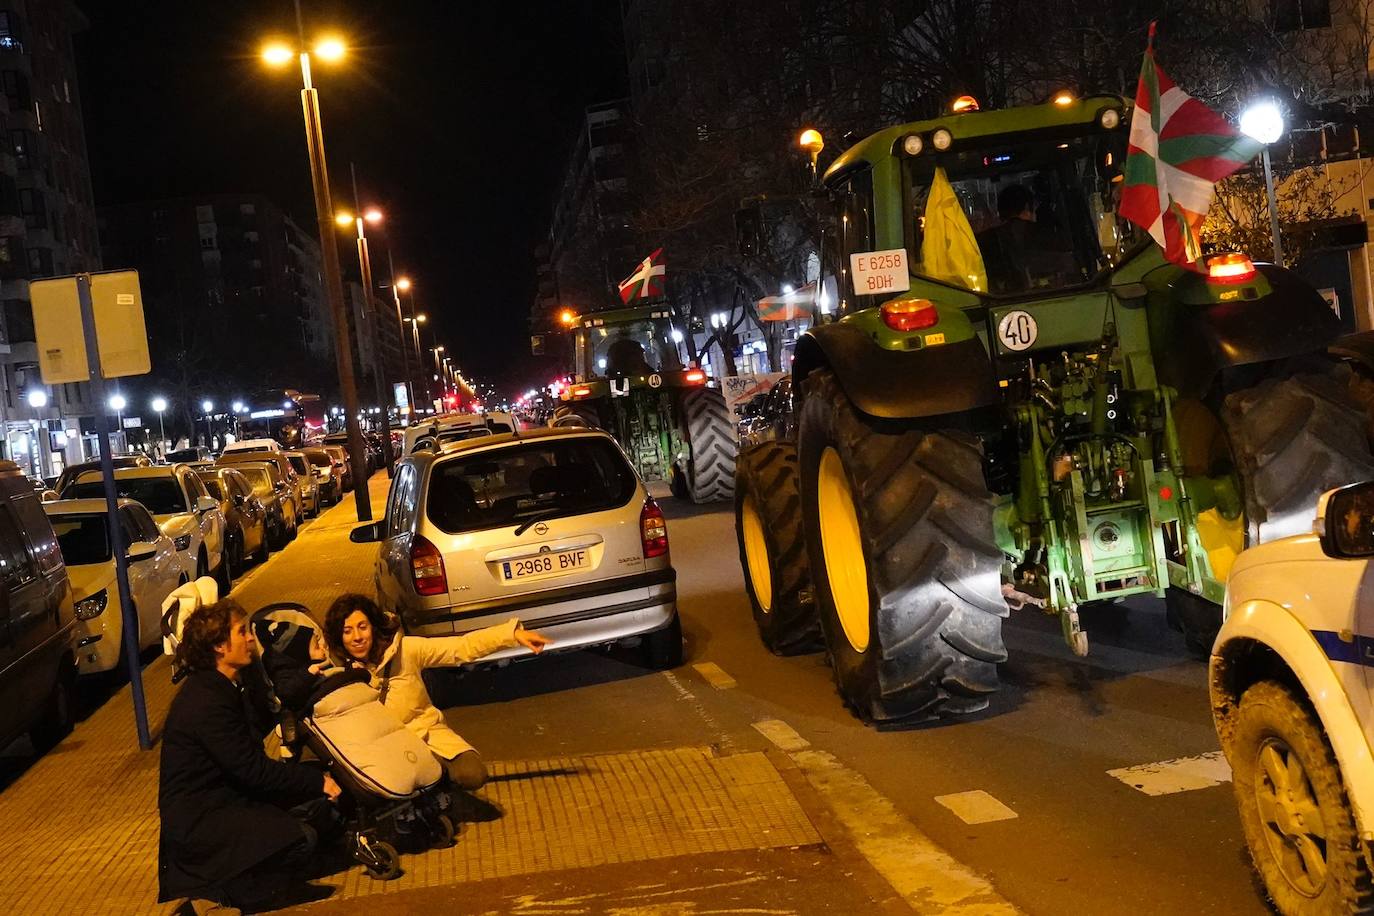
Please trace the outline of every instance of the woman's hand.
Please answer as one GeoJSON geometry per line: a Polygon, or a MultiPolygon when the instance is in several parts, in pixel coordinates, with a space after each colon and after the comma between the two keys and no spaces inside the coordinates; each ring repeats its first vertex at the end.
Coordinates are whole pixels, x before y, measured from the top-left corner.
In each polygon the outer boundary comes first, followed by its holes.
{"type": "Polygon", "coordinates": [[[524,629],[522,625],[515,629],[514,638],[519,645],[530,650],[535,654],[541,653],[545,647],[551,644],[551,640],[537,632],[524,629]]]}

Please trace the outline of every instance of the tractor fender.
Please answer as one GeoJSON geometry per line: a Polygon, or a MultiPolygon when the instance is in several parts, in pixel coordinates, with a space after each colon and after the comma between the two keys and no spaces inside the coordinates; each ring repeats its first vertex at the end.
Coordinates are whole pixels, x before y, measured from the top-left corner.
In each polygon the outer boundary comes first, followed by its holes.
{"type": "Polygon", "coordinates": [[[1374,376],[1374,331],[1365,331],[1342,337],[1331,345],[1327,350],[1333,355],[1357,364],[1363,369],[1366,375],[1374,376]]]}
{"type": "Polygon", "coordinates": [[[1204,277],[1186,273],[1173,287],[1172,320],[1162,334],[1154,338],[1159,380],[1185,394],[1199,395],[1205,391],[1218,371],[1231,367],[1254,364],[1322,352],[1337,340],[1341,331],[1339,319],[1315,288],[1291,271],[1270,264],[1256,265],[1271,290],[1260,298],[1191,305],[1189,285],[1207,283],[1204,277]]]}
{"type": "Polygon", "coordinates": [[[847,398],[862,412],[883,419],[916,418],[963,412],[999,403],[1000,395],[993,368],[982,343],[975,337],[953,343],[907,351],[882,348],[859,327],[841,322],[812,328],[796,344],[792,373],[794,393],[803,392],[806,375],[819,368],[831,368],[847,398]]]}

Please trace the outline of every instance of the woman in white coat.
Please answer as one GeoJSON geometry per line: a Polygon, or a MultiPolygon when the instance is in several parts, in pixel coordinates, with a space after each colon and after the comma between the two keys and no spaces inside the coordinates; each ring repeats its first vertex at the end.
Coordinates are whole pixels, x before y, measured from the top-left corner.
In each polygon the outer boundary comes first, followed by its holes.
{"type": "Polygon", "coordinates": [[[380,691],[383,704],[423,740],[445,767],[453,784],[468,791],[480,787],[487,779],[486,769],[478,752],[449,726],[429,695],[421,675],[426,668],[456,666],[475,661],[497,650],[522,646],[537,654],[549,644],[549,640],[537,632],[525,630],[518,619],[461,635],[428,637],[401,634],[398,619],[382,611],[373,600],[358,594],[346,594],[335,600],[325,615],[325,635],[330,649],[340,664],[362,667],[371,673],[373,686],[380,691]]]}

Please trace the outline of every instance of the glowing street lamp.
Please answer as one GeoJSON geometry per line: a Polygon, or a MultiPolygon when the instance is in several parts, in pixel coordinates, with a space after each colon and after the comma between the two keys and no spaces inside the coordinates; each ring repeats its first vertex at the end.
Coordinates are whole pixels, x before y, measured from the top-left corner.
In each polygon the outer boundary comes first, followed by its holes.
{"type": "Polygon", "coordinates": [[[166,439],[163,415],[168,406],[168,402],[164,397],[158,396],[151,401],[151,408],[158,414],[159,420],[159,430],[160,434],[159,449],[162,457],[165,457],[165,453],[166,439]]]}
{"type": "Polygon", "coordinates": [[[1279,140],[1285,129],[1283,114],[1278,105],[1272,100],[1263,100],[1250,105],[1241,114],[1239,123],[1240,131],[1263,145],[1261,153],[1271,227],[1274,262],[1277,266],[1283,266],[1283,254],[1279,222],[1275,187],[1273,179],[1269,149],[1269,145],[1279,140]]]}
{"type": "Polygon", "coordinates": [[[48,401],[48,396],[46,391],[41,388],[35,388],[28,392],[26,398],[28,404],[36,410],[41,409],[47,405],[48,401]]]}

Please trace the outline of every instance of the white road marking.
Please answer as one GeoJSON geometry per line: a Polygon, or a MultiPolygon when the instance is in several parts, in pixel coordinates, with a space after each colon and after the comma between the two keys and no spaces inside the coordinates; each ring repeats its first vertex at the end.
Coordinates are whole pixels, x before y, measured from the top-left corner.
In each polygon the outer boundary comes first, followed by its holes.
{"type": "Polygon", "coordinates": [[[770,719],[753,722],[753,727],[775,745],[784,751],[790,753],[810,748],[810,743],[786,723],[780,720],[770,719]]]}
{"type": "Polygon", "coordinates": [[[933,797],[935,801],[952,812],[967,824],[979,824],[1018,818],[1018,813],[982,789],[933,797]]]}
{"type": "Polygon", "coordinates": [[[1232,781],[1231,770],[1222,750],[1205,754],[1110,770],[1108,774],[1147,795],[1157,796],[1211,787],[1232,781]]]}
{"type": "Polygon", "coordinates": [[[728,752],[733,751],[735,746],[733,740],[729,734],[710,713],[700,699],[671,671],[665,671],[661,673],[682,700],[687,701],[715,738],[715,742],[719,747],[728,752]]]}
{"type": "Polygon", "coordinates": [[[950,856],[900,814],[892,803],[858,774],[843,765],[827,752],[810,749],[809,743],[781,720],[765,720],[753,723],[754,728],[786,752],[825,801],[852,838],[857,849],[915,911],[950,916],[1008,916],[1022,912],[1001,896],[988,880],[950,856]]]}
{"type": "Polygon", "coordinates": [[[715,663],[709,662],[697,663],[692,666],[710,685],[719,690],[729,689],[737,686],[737,682],[715,663]]]}

